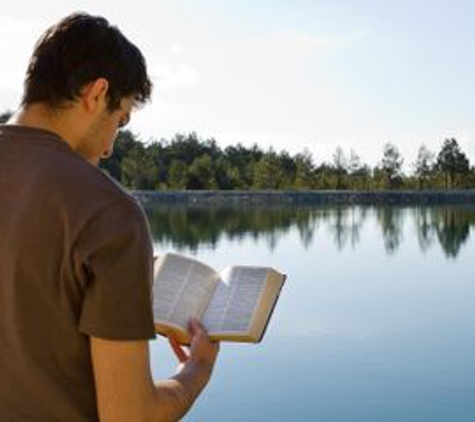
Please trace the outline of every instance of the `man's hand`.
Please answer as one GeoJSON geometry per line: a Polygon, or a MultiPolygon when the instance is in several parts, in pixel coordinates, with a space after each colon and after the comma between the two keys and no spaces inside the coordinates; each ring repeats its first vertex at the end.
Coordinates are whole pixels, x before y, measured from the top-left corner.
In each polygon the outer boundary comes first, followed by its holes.
{"type": "Polygon", "coordinates": [[[149,421],[166,422],[179,420],[189,409],[199,394],[209,381],[219,348],[219,344],[210,341],[205,329],[198,321],[192,320],[189,326],[191,338],[190,348],[184,348],[170,338],[171,346],[180,363],[179,371],[175,376],[154,383],[150,371],[149,346],[147,341],[126,341],[108,340],[91,337],[91,352],[95,378],[99,417],[102,422],[110,422],[149,421]]]}
{"type": "Polygon", "coordinates": [[[186,349],[177,342],[173,337],[169,337],[169,343],[180,364],[178,369],[178,373],[187,369],[200,368],[210,375],[214,366],[219,350],[219,342],[211,342],[205,329],[201,323],[195,319],[190,320],[188,329],[191,337],[191,342],[189,350],[186,349]]]}

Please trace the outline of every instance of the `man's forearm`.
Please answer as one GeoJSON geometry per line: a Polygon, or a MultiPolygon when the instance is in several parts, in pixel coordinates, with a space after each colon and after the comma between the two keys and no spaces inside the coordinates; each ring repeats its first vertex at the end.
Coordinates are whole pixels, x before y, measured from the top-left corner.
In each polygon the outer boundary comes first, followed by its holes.
{"type": "Polygon", "coordinates": [[[165,421],[176,421],[183,417],[190,408],[200,393],[207,384],[211,375],[211,369],[205,366],[195,364],[188,362],[178,374],[168,379],[155,384],[154,399],[154,405],[149,414],[151,416],[147,420],[160,422],[165,421]]]}

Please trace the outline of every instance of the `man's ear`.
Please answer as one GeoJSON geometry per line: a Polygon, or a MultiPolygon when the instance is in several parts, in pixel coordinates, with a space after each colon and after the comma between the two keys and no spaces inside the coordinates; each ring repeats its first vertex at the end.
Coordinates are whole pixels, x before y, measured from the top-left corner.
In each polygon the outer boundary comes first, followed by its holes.
{"type": "Polygon", "coordinates": [[[106,107],[107,103],[107,94],[109,86],[108,80],[102,77],[91,82],[84,87],[81,93],[81,101],[84,107],[87,112],[92,114],[96,114],[100,112],[106,107]]]}

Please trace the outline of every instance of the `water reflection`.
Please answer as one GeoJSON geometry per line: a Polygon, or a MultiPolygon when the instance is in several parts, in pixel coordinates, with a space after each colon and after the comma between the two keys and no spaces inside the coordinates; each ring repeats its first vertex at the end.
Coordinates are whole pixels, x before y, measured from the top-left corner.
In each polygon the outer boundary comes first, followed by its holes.
{"type": "Polygon", "coordinates": [[[388,254],[392,254],[396,252],[401,244],[403,239],[403,229],[405,218],[405,210],[394,207],[376,208],[377,220],[382,232],[382,236],[384,240],[385,249],[388,254]]]}
{"type": "Polygon", "coordinates": [[[331,208],[327,210],[324,222],[329,228],[333,235],[335,243],[340,250],[349,244],[351,247],[355,247],[360,240],[362,227],[368,213],[369,208],[347,207],[340,207],[336,208],[331,208]]]}
{"type": "Polygon", "coordinates": [[[415,217],[417,222],[419,243],[421,250],[425,251],[437,240],[440,244],[448,257],[456,257],[460,251],[463,244],[468,240],[471,226],[475,224],[475,210],[472,208],[444,208],[424,209],[418,209],[415,217]]]}
{"type": "Polygon", "coordinates": [[[330,233],[338,249],[357,246],[361,239],[363,226],[370,220],[376,220],[387,254],[395,254],[404,241],[404,227],[410,222],[414,227],[420,249],[425,252],[438,243],[448,258],[456,258],[470,234],[470,229],[475,223],[475,207],[456,206],[407,208],[391,207],[355,207],[350,206],[328,207],[260,207],[256,208],[192,207],[173,205],[165,205],[146,209],[155,242],[162,244],[170,244],[178,250],[196,251],[203,245],[214,249],[222,238],[238,240],[250,237],[256,239],[265,239],[271,251],[290,230],[296,230],[304,247],[309,249],[316,235],[330,233]]]}

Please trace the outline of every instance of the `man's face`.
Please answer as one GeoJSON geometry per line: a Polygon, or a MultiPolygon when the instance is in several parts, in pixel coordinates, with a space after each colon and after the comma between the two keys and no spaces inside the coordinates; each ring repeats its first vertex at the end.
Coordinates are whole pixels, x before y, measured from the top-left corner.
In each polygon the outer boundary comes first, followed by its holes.
{"type": "Polygon", "coordinates": [[[124,127],[129,121],[134,102],[132,98],[125,98],[121,100],[121,106],[117,111],[110,112],[106,107],[90,126],[89,129],[83,137],[77,152],[81,155],[93,165],[98,165],[100,159],[111,157],[113,150],[113,145],[119,128],[124,127]]]}

